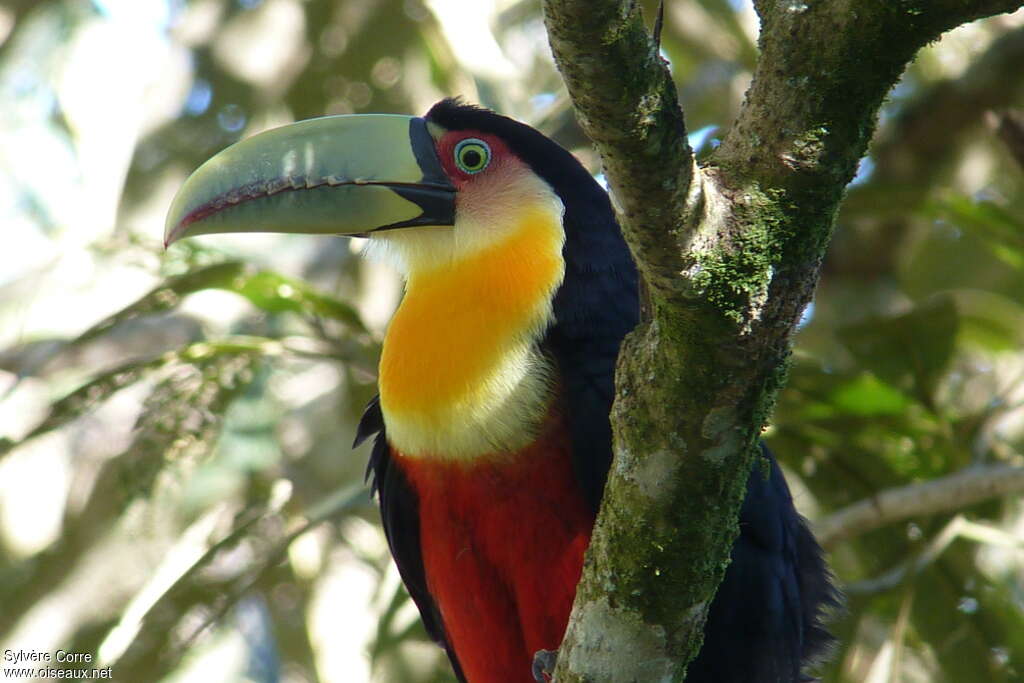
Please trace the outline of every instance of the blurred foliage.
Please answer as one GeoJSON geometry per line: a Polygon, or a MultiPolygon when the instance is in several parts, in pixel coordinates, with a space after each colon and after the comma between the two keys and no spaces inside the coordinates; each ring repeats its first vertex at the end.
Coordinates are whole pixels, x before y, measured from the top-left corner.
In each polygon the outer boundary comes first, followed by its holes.
{"type": "MultiPolygon", "coordinates": [[[[186,174],[217,150],[246,135],[296,118],[361,111],[420,113],[441,96],[459,94],[535,124],[598,170],[552,65],[536,0],[29,0],[0,2],[0,214],[11,241],[0,269],[0,647],[90,652],[120,680],[452,681],[442,655],[430,645],[392,566],[362,479],[367,453],[349,451],[361,407],[373,393],[379,339],[400,288],[385,267],[361,262],[344,240],[287,236],[222,236],[161,249],[163,211],[186,174]]],[[[1024,106],[1024,14],[962,27],[922,53],[885,105],[874,144],[848,194],[814,305],[808,310],[768,440],[788,468],[799,506],[814,520],[890,487],[926,481],[984,464],[1024,464],[1024,173],[985,122],[986,111],[1024,106]]],[[[1024,506],[1014,497],[886,526],[828,548],[837,577],[850,588],[849,610],[834,622],[841,645],[823,672],[825,681],[1010,681],[1024,675],[1024,506]],[[1009,544],[964,529],[1002,530],[1009,544]]],[[[756,20],[748,3],[725,0],[667,2],[662,44],[679,86],[695,148],[706,156],[736,113],[756,58],[756,20]]]]}

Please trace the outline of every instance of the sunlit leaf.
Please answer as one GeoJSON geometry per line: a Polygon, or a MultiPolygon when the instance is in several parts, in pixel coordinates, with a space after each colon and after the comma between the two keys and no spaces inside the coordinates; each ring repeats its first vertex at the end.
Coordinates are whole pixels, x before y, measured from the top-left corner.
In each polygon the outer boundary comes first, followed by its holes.
{"type": "Polygon", "coordinates": [[[259,271],[254,273],[239,275],[226,285],[219,288],[240,294],[261,309],[271,313],[292,312],[329,318],[343,323],[360,332],[367,331],[358,314],[352,306],[337,299],[316,291],[306,283],[268,271],[259,271]]]}
{"type": "Polygon", "coordinates": [[[198,640],[227,617],[230,611],[282,562],[291,543],[300,536],[328,521],[337,521],[367,503],[367,493],[362,486],[351,486],[342,489],[313,505],[297,518],[289,518],[282,509],[289,497],[271,495],[270,499],[238,512],[232,529],[200,553],[194,553],[171,582],[153,580],[134,599],[142,609],[126,610],[119,628],[128,628],[134,635],[113,657],[114,670],[128,680],[135,680],[158,669],[165,673],[175,667],[190,648],[169,647],[169,638],[186,608],[199,608],[206,616],[202,621],[186,625],[188,644],[198,640]],[[219,563],[226,568],[210,572],[210,567],[219,563]]]}
{"type": "Polygon", "coordinates": [[[960,320],[959,335],[962,343],[992,351],[1017,351],[1024,347],[1024,306],[1006,297],[993,293],[980,290],[959,290],[951,293],[955,301],[960,320]]]}
{"type": "Polygon", "coordinates": [[[886,384],[870,373],[863,373],[853,380],[835,390],[831,396],[833,405],[840,411],[864,417],[902,414],[913,401],[890,385],[886,384]]]}
{"type": "Polygon", "coordinates": [[[101,374],[51,404],[47,416],[19,440],[6,440],[0,443],[0,456],[17,446],[60,427],[93,410],[117,392],[141,379],[148,371],[164,365],[166,361],[162,358],[127,363],[101,374]]]}

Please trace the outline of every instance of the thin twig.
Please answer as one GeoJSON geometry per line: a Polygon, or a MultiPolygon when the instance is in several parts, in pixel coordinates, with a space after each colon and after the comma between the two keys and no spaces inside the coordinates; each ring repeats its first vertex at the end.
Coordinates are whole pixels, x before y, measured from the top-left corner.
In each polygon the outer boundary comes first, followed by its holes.
{"type": "Polygon", "coordinates": [[[902,680],[902,671],[905,651],[907,647],[906,636],[915,595],[914,586],[910,585],[907,589],[901,600],[899,611],[892,632],[891,640],[893,644],[893,656],[891,661],[890,676],[889,680],[894,681],[902,680]]]}
{"type": "Polygon", "coordinates": [[[948,546],[959,536],[960,526],[965,520],[962,516],[958,515],[946,525],[938,535],[915,557],[905,563],[891,569],[876,578],[845,585],[842,590],[848,595],[858,595],[873,594],[893,589],[901,584],[908,578],[915,575],[928,566],[945,551],[948,546]]]}
{"type": "Polygon", "coordinates": [[[942,530],[915,558],[895,567],[875,578],[845,585],[842,590],[848,595],[870,595],[893,589],[917,574],[930,565],[956,540],[960,538],[990,545],[995,545],[1024,551],[1024,540],[994,527],[968,520],[961,515],[956,515],[942,530]]]}
{"type": "Polygon", "coordinates": [[[833,548],[839,542],[883,526],[912,517],[956,510],[989,499],[1024,492],[1024,467],[1005,465],[993,465],[980,467],[972,467],[935,480],[886,490],[834,513],[815,525],[815,533],[825,549],[833,548]]]}

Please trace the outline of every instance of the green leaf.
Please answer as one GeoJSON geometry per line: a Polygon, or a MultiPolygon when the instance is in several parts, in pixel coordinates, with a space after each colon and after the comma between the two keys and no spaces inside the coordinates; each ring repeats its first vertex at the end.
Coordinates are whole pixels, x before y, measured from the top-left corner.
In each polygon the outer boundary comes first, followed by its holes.
{"type": "Polygon", "coordinates": [[[957,309],[951,297],[943,295],[931,298],[904,315],[889,317],[875,317],[838,330],[839,339],[856,358],[860,366],[871,371],[880,379],[899,389],[911,389],[917,398],[930,408],[937,383],[948,365],[954,351],[959,322],[957,309]]]}
{"type": "Polygon", "coordinates": [[[1017,351],[1024,346],[1024,309],[1017,302],[995,293],[981,290],[959,290],[952,292],[960,318],[960,327],[959,336],[962,343],[991,351],[1017,351]]]}
{"type": "Polygon", "coordinates": [[[880,380],[872,374],[865,372],[849,382],[839,387],[832,393],[831,400],[839,412],[865,417],[903,414],[912,402],[910,398],[892,386],[880,380]]]}
{"type": "Polygon", "coordinates": [[[995,255],[1009,265],[1015,268],[1024,267],[1024,221],[992,201],[976,201],[964,196],[954,196],[938,202],[930,207],[929,214],[947,220],[979,236],[995,255]]]}
{"type": "Polygon", "coordinates": [[[241,275],[235,278],[227,285],[219,288],[242,295],[256,306],[268,312],[275,313],[289,312],[326,317],[343,323],[360,332],[368,331],[354,308],[348,304],[337,299],[316,291],[306,283],[269,271],[259,271],[254,273],[241,275]]]}

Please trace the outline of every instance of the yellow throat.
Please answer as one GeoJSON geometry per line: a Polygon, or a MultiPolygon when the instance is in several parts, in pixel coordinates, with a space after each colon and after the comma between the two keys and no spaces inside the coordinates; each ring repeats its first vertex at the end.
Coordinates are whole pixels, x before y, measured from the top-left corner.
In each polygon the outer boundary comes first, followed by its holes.
{"type": "Polygon", "coordinates": [[[379,378],[381,401],[390,443],[408,456],[456,459],[515,450],[530,442],[547,410],[549,395],[547,360],[535,349],[535,342],[552,318],[552,296],[564,277],[562,206],[546,202],[517,210],[517,216],[497,240],[447,262],[409,265],[405,295],[391,322],[384,341],[379,378]]]}

